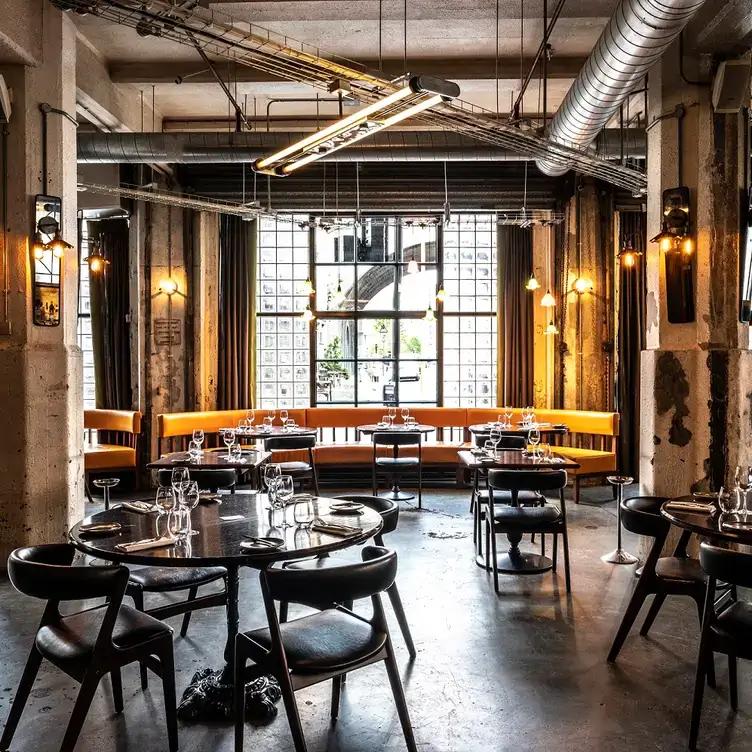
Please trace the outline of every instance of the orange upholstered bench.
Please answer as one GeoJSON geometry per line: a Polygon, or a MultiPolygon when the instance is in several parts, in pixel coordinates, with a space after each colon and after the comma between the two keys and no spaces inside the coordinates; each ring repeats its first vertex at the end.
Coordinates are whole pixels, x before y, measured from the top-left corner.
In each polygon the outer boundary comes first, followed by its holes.
{"type": "Polygon", "coordinates": [[[136,411],[94,409],[84,411],[84,428],[98,431],[98,443],[92,446],[86,445],[84,452],[84,467],[88,493],[88,481],[90,473],[116,472],[134,470],[136,477],[136,486],[138,487],[140,475],[138,449],[142,415],[136,411]]]}

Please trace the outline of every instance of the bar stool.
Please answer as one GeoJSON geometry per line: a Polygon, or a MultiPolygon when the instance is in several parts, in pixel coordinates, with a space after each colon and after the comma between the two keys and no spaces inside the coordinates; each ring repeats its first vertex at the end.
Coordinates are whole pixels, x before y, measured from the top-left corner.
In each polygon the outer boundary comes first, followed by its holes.
{"type": "Polygon", "coordinates": [[[103,493],[105,510],[110,510],[110,491],[119,484],[120,480],[119,478],[103,478],[101,479],[96,479],[92,482],[96,487],[102,489],[103,493]]]}
{"type": "Polygon", "coordinates": [[[638,558],[622,549],[622,524],[621,520],[623,495],[623,487],[632,483],[634,478],[627,476],[607,476],[607,482],[618,488],[617,527],[617,548],[610,553],[602,556],[601,560],[606,563],[621,565],[626,565],[633,564],[638,562],[638,558]]]}

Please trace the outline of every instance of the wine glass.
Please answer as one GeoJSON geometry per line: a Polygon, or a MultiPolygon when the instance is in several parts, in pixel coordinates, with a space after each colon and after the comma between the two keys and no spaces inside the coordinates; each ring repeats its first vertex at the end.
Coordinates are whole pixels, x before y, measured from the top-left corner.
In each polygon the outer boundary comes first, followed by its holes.
{"type": "Polygon", "coordinates": [[[267,413],[267,417],[270,418],[272,425],[276,414],[276,410],[274,408],[270,408],[267,413]]]}
{"type": "Polygon", "coordinates": [[[198,531],[193,531],[192,526],[191,512],[199,504],[200,494],[197,481],[190,481],[184,495],[183,502],[184,510],[187,517],[186,522],[186,537],[192,535],[198,535],[198,531]]]}
{"type": "MultiPolygon", "coordinates": [[[[294,486],[293,477],[290,475],[281,475],[276,478],[275,489],[276,501],[279,506],[286,508],[292,501],[294,493],[294,486]]],[[[288,525],[285,521],[284,526],[287,527],[288,525]]]]}
{"type": "Polygon", "coordinates": [[[534,426],[537,426],[537,422],[535,414],[535,409],[531,406],[529,409],[528,417],[529,417],[530,424],[534,426]]]}
{"type": "Polygon", "coordinates": [[[739,511],[739,497],[734,491],[734,489],[729,490],[728,488],[721,487],[718,493],[718,508],[722,514],[733,514],[739,511]]]}
{"type": "Polygon", "coordinates": [[[202,452],[202,446],[205,438],[204,429],[194,429],[192,435],[193,441],[197,443],[199,447],[199,451],[202,452]]]}
{"type": "Polygon", "coordinates": [[[381,419],[380,425],[387,427],[390,425],[390,419],[389,415],[383,415],[381,419]]]}
{"type": "Polygon", "coordinates": [[[495,457],[495,447],[494,443],[491,439],[487,439],[484,443],[483,449],[486,454],[490,457],[495,457]]]}
{"type": "Polygon", "coordinates": [[[503,409],[504,416],[505,418],[506,428],[511,428],[512,426],[513,408],[510,406],[505,406],[503,409]]]}
{"type": "Polygon", "coordinates": [[[175,495],[171,487],[161,486],[157,488],[155,503],[159,511],[159,515],[162,516],[170,513],[176,506],[175,495]]]}
{"type": "Polygon", "coordinates": [[[280,464],[270,463],[264,466],[263,477],[270,503],[270,505],[275,506],[276,502],[275,487],[277,478],[281,476],[281,468],[280,464]]]}
{"type": "Polygon", "coordinates": [[[528,436],[528,440],[529,444],[533,447],[532,456],[536,458],[538,457],[538,446],[541,440],[541,435],[539,429],[533,427],[529,432],[528,436]]]}
{"type": "Polygon", "coordinates": [[[748,499],[748,494],[752,480],[752,467],[745,467],[737,465],[735,473],[735,489],[739,497],[739,502],[738,506],[740,511],[746,516],[752,512],[748,507],[747,503],[748,499]]]}
{"type": "Polygon", "coordinates": [[[489,438],[494,445],[496,451],[498,452],[498,446],[501,441],[502,437],[502,432],[498,428],[494,428],[490,431],[489,438]]]}
{"type": "Polygon", "coordinates": [[[189,443],[188,453],[189,457],[193,460],[198,460],[202,453],[200,443],[192,439],[189,443]]]}
{"type": "Polygon", "coordinates": [[[246,412],[246,420],[247,420],[250,427],[252,428],[255,421],[255,410],[253,409],[248,409],[246,412]]]}
{"type": "Polygon", "coordinates": [[[282,423],[283,429],[284,430],[286,426],[289,417],[288,410],[284,409],[283,408],[280,412],[280,418],[282,423]]]}
{"type": "Polygon", "coordinates": [[[390,424],[393,424],[395,419],[397,415],[397,411],[395,406],[389,406],[388,409],[388,413],[390,420],[390,424]]]}
{"type": "Polygon", "coordinates": [[[234,443],[236,439],[236,435],[235,430],[231,429],[225,429],[223,436],[223,440],[228,450],[227,459],[230,460],[231,458],[231,448],[234,443]]]}
{"type": "Polygon", "coordinates": [[[171,478],[171,486],[175,493],[178,504],[179,504],[185,491],[187,488],[190,481],[190,476],[188,468],[184,467],[177,467],[172,469],[171,478]]]}
{"type": "Polygon", "coordinates": [[[406,423],[409,416],[409,408],[407,407],[402,407],[401,412],[401,416],[403,420],[403,423],[406,423]]]}

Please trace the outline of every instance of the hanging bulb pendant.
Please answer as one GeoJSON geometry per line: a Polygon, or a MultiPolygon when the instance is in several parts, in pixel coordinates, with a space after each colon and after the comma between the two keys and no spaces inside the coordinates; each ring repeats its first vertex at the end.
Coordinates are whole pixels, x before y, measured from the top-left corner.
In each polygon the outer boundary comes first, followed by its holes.
{"type": "Polygon", "coordinates": [[[541,300],[540,306],[550,308],[555,306],[556,302],[554,297],[551,293],[549,288],[541,300]]]}
{"type": "Polygon", "coordinates": [[[535,276],[534,272],[527,282],[525,286],[528,291],[534,291],[540,288],[540,284],[535,276]]]}

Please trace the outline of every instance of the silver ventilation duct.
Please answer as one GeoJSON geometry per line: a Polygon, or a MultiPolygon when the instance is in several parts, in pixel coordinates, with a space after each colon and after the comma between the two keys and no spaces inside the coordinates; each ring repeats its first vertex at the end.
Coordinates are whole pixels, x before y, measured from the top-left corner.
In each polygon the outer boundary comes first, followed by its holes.
{"type": "MultiPolygon", "coordinates": [[[[622,0],[552,121],[547,136],[552,143],[583,150],[591,144],[599,132],[618,111],[621,105],[676,38],[703,4],[705,0],[622,0]]],[[[574,166],[571,161],[544,157],[537,160],[538,169],[549,175],[562,175],[574,166]]]]}
{"type": "MultiPolygon", "coordinates": [[[[79,132],[78,137],[78,161],[82,163],[181,163],[185,164],[250,162],[281,149],[303,137],[305,133],[253,132],[234,133],[222,132],[119,133],[79,132]]],[[[518,161],[526,159],[516,151],[501,148],[454,133],[441,131],[387,131],[375,135],[367,141],[324,157],[323,161],[353,162],[460,161],[518,161]]],[[[601,134],[595,152],[601,158],[618,160],[621,156],[644,159],[646,140],[643,129],[625,129],[623,136],[618,129],[608,129],[601,134]]]]}

